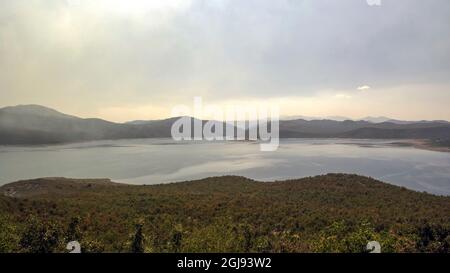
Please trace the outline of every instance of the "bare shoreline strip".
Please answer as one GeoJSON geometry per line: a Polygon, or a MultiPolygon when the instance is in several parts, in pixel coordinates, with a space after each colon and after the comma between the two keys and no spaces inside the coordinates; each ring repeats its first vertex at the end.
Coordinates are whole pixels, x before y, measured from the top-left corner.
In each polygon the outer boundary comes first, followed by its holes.
{"type": "Polygon", "coordinates": [[[450,152],[450,147],[438,146],[433,144],[430,140],[424,139],[412,139],[408,140],[403,140],[398,142],[394,142],[391,144],[400,145],[411,146],[418,149],[419,149],[442,152],[450,152]]]}

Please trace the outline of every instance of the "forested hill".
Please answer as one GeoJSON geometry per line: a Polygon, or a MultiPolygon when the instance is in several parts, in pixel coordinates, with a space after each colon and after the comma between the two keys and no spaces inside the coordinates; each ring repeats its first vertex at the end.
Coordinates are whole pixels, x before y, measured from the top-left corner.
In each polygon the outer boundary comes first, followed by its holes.
{"type": "Polygon", "coordinates": [[[450,252],[450,198],[416,192],[357,175],[331,174],[294,180],[262,183],[236,176],[215,177],[189,182],[147,186],[138,186],[118,184],[105,179],[97,180],[79,180],[60,178],[28,180],[5,185],[0,188],[0,250],[6,252],[16,251],[27,252],[62,252],[68,240],[80,240],[84,252],[320,252],[362,252],[368,241],[375,240],[381,242],[383,252],[450,252]]]}

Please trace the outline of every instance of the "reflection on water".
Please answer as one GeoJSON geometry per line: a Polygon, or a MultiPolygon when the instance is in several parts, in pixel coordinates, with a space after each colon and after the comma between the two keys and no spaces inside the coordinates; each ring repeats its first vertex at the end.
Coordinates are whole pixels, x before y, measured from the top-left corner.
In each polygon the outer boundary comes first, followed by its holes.
{"type": "Polygon", "coordinates": [[[446,195],[450,195],[450,154],[416,149],[411,147],[397,146],[386,140],[292,139],[282,141],[278,150],[274,152],[260,152],[256,142],[173,142],[169,139],[103,141],[53,146],[25,147],[0,147],[0,184],[28,178],[59,176],[79,178],[110,178],[115,181],[138,184],[152,184],[179,181],[228,174],[241,175],[260,180],[268,181],[302,177],[333,172],[354,173],[373,177],[397,185],[404,186],[411,189],[446,195]]]}

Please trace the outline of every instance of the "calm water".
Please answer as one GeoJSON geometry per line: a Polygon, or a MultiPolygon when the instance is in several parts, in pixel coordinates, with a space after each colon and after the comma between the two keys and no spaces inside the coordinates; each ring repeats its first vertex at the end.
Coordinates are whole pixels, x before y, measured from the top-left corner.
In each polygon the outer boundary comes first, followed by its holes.
{"type": "Polygon", "coordinates": [[[401,147],[393,145],[388,141],[360,140],[345,140],[331,139],[323,140],[307,139],[282,141],[278,150],[274,152],[259,152],[259,143],[241,142],[191,142],[181,143],[166,139],[146,139],[142,140],[103,141],[66,145],[31,147],[0,147],[0,185],[22,179],[58,176],[78,178],[110,178],[116,181],[137,184],[151,184],[180,181],[219,175],[232,174],[245,176],[264,181],[302,177],[333,172],[353,173],[370,176],[392,184],[404,186],[411,189],[445,195],[450,195],[450,153],[421,150],[410,147],[401,147]]]}

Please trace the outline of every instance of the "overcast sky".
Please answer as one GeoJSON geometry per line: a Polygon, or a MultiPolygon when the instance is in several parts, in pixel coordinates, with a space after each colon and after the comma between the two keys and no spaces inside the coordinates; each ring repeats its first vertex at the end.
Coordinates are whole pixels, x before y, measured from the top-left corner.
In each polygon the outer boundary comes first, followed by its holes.
{"type": "Polygon", "coordinates": [[[192,105],[193,96],[202,96],[205,103],[226,104],[279,103],[283,115],[331,116],[338,115],[354,118],[383,115],[401,119],[450,119],[450,0],[381,0],[381,6],[369,6],[365,0],[334,1],[330,0],[191,0],[69,0],[0,0],[0,106],[23,104],[39,104],[84,117],[100,117],[115,121],[169,117],[172,106],[180,103],[192,105]]]}

